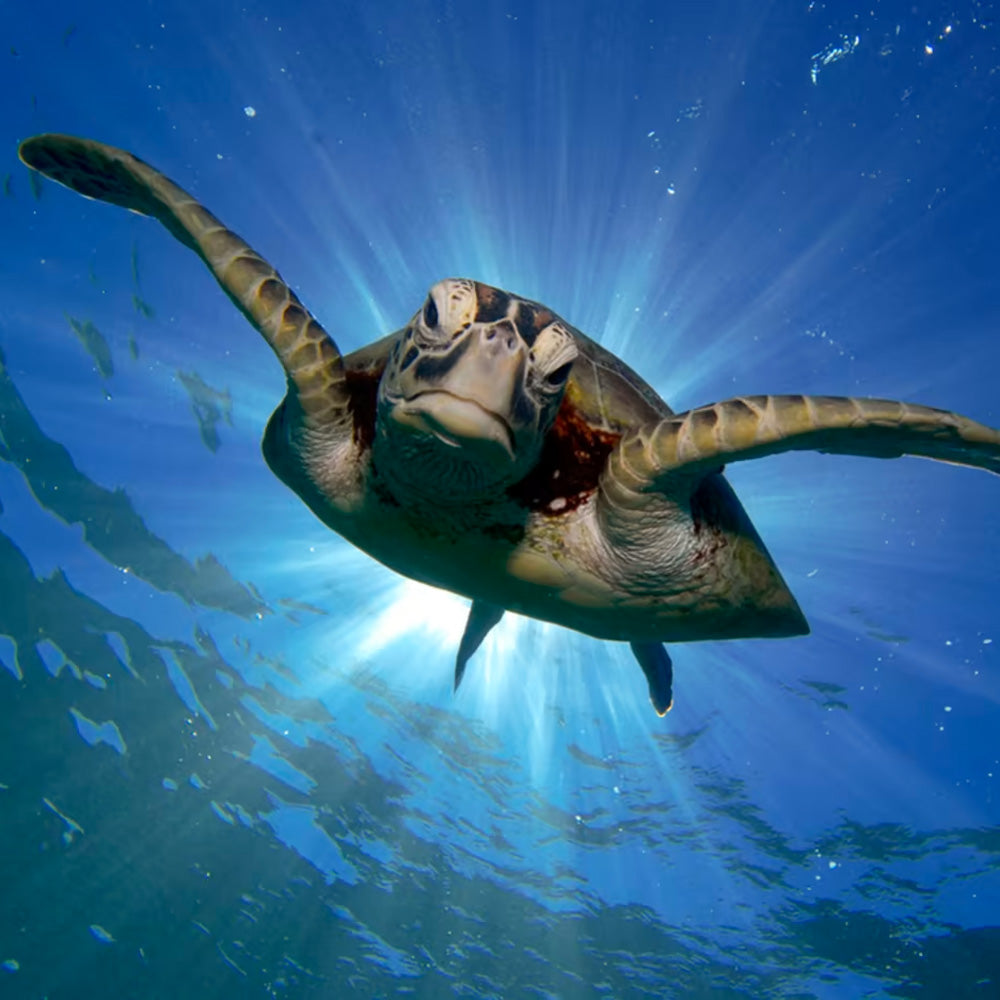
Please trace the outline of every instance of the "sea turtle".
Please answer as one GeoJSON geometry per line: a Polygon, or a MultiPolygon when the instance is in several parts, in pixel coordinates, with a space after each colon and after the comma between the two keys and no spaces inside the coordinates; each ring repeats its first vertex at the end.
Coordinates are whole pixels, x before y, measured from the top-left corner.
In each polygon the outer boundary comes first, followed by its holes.
{"type": "Polygon", "coordinates": [[[651,703],[662,716],[672,704],[672,666],[662,642],[800,635],[808,631],[807,621],[722,472],[723,464],[797,449],[893,458],[907,453],[1000,472],[1000,432],[947,411],[886,400],[793,395],[739,397],[675,414],[634,371],[544,306],[471,279],[440,280],[404,328],[346,357],[270,264],[169,179],[124,150],[70,136],[42,135],[23,142],[19,155],[28,166],[81,193],[154,217],[207,264],[221,286],[269,344],[287,373],[288,393],[268,422],[261,447],[269,466],[326,525],[387,566],[409,577],[472,598],[471,609],[454,668],[456,689],[469,658],[507,609],[606,640],[628,641],[648,680],[651,703]]]}

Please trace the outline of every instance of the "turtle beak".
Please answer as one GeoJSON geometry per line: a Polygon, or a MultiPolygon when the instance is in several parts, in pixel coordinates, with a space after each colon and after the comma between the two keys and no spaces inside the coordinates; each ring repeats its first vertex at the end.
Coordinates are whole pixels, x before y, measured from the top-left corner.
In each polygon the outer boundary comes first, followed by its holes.
{"type": "Polygon", "coordinates": [[[394,407],[391,416],[399,425],[418,433],[431,434],[447,445],[467,451],[474,459],[486,462],[513,463],[516,459],[516,440],[511,421],[518,395],[522,392],[528,350],[510,320],[505,319],[474,331],[464,350],[454,352],[452,365],[446,371],[438,371],[430,383],[394,407]]]}
{"type": "Polygon", "coordinates": [[[512,462],[516,459],[513,433],[505,420],[475,401],[458,396],[446,391],[430,391],[421,393],[395,408],[391,415],[397,425],[420,434],[434,436],[445,445],[466,451],[479,460],[485,462],[512,462]]]}

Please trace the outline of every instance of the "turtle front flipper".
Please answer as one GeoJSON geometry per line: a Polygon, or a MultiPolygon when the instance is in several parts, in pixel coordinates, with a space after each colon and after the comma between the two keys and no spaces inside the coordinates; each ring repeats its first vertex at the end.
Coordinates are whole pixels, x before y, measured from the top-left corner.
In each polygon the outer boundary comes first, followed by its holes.
{"type": "Polygon", "coordinates": [[[644,510],[656,494],[685,500],[705,475],[728,463],[796,450],[888,458],[910,455],[1000,472],[1000,431],[949,411],[889,400],[797,395],[742,396],[675,415],[625,434],[610,455],[600,485],[604,515],[614,522],[619,511],[624,513],[623,530],[635,519],[623,512],[644,510]]]}
{"type": "Polygon", "coordinates": [[[158,219],[178,240],[196,252],[208,266],[223,289],[266,340],[280,360],[296,392],[306,420],[315,427],[346,419],[348,396],[342,359],[333,339],[310,314],[274,268],[192,197],[163,175],[128,152],[90,140],[55,134],[45,134],[25,140],[18,149],[21,160],[28,166],[87,197],[106,201],[158,219]]]}

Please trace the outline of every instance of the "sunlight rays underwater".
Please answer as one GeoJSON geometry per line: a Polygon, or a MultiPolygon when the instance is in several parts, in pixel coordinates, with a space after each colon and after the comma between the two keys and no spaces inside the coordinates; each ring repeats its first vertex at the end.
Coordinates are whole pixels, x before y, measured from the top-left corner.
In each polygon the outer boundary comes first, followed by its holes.
{"type": "MultiPolygon", "coordinates": [[[[29,409],[88,477],[110,489],[123,485],[148,528],[191,561],[215,551],[236,581],[251,581],[271,611],[249,621],[163,593],[97,558],[72,527],[56,533],[11,469],[3,468],[4,523],[40,575],[63,564],[73,584],[158,637],[185,642],[203,628],[246,684],[317,699],[336,720],[338,755],[370,758],[408,803],[406,828],[440,844],[456,871],[492,863],[491,877],[531,895],[533,872],[553,879],[537,898],[577,908],[576,877],[599,902],[645,903],[666,919],[704,929],[757,926],[778,914],[783,890],[811,883],[849,900],[849,872],[877,862],[842,835],[843,857],[806,855],[841,823],[902,823],[926,830],[996,824],[996,807],[982,793],[998,772],[982,749],[999,699],[995,647],[996,482],[947,467],[793,455],[731,469],[731,479],[812,622],[814,635],[797,641],[675,646],[676,709],[662,722],[649,707],[643,678],[623,649],[509,614],[479,650],[456,697],[450,683],[467,602],[397,577],[327,532],[268,472],[259,456],[259,434],[283,390],[279,366],[193,258],[153,224],[48,186],[25,225],[24,275],[44,256],[47,294],[4,314],[4,352],[29,409]],[[177,372],[185,369],[234,398],[232,427],[220,422],[218,451],[204,448],[177,372]],[[64,313],[95,320],[121,363],[102,381],[68,331],[64,313]],[[130,252],[135,242],[152,319],[133,312],[130,252]],[[771,868],[785,871],[763,909],[746,886],[771,868]],[[142,350],[130,365],[126,343],[134,333],[142,350]],[[984,738],[964,744],[954,733],[964,726],[984,738]]],[[[260,29],[238,47],[195,18],[188,39],[258,114],[240,121],[239,98],[220,123],[195,135],[181,110],[163,135],[146,126],[127,145],[189,189],[276,265],[347,352],[402,326],[438,277],[465,274],[539,299],[626,359],[677,409],[740,392],[822,391],[912,396],[998,423],[990,380],[973,377],[997,358],[969,316],[958,316],[964,349],[944,369],[916,362],[929,337],[916,343],[895,305],[904,290],[878,270],[886,252],[903,241],[909,260],[930,240],[927,220],[898,231],[899,204],[870,226],[880,195],[850,182],[852,159],[820,191],[799,178],[799,166],[823,167],[823,150],[803,164],[767,149],[724,171],[718,161],[732,157],[751,42],[735,68],[719,53],[696,94],[679,87],[651,106],[644,85],[617,64],[602,76],[580,61],[544,60],[529,74],[500,9],[489,10],[501,57],[472,73],[462,53],[471,40],[459,26],[417,26],[390,56],[397,73],[383,90],[358,86],[348,124],[332,124],[316,93],[323,67],[312,49],[292,84],[279,75],[262,87],[256,67],[293,63],[284,38],[260,29]],[[601,140],[591,121],[614,121],[617,132],[601,140]],[[504,99],[509,80],[523,81],[515,102],[504,99]],[[698,98],[707,112],[678,120],[698,98]]],[[[263,822],[332,883],[372,874],[317,826],[355,794],[345,783],[318,805],[283,805],[279,786],[263,822]]],[[[214,763],[218,780],[248,767],[310,790],[311,774],[284,769],[285,744],[330,748],[330,730],[240,702],[244,711],[267,722],[274,743],[214,763]]],[[[197,823],[205,805],[178,769],[177,830],[197,823]]],[[[988,905],[958,898],[937,917],[966,927],[989,918],[988,905]]],[[[924,304],[943,312],[948,290],[932,276],[941,251],[932,249],[919,271],[929,282],[924,304]]],[[[98,139],[125,142],[110,112],[81,115],[98,139]]],[[[173,715],[144,738],[167,747],[177,740],[173,715]]],[[[568,48],[598,49],[577,24],[568,48]]],[[[920,166],[928,177],[948,162],[945,152],[920,166]]],[[[220,823],[240,822],[237,811],[220,801],[220,823]]],[[[314,30],[328,42],[340,26],[325,21],[314,30]]],[[[890,140],[874,157],[899,154],[890,140]]],[[[30,130],[67,125],[48,118],[30,130]]]]}
{"type": "MultiPolygon", "coordinates": [[[[769,225],[777,183],[766,160],[745,180],[739,217],[723,220],[695,257],[670,268],[671,249],[691,223],[697,193],[666,194],[660,178],[608,156],[569,176],[570,149],[557,146],[579,105],[549,106],[550,119],[562,123],[540,157],[524,160],[525,141],[486,143],[447,141],[448,157],[426,142],[395,150],[395,161],[420,166],[400,186],[381,156],[386,176],[359,190],[338,175],[335,159],[320,143],[317,158],[284,173],[228,158],[237,181],[224,212],[202,188],[223,182],[216,167],[199,163],[192,179],[172,172],[295,278],[296,256],[309,261],[301,293],[348,351],[402,324],[423,294],[420,280],[469,271],[552,302],[573,322],[619,351],[669,399],[690,399],[697,384],[716,396],[744,389],[813,389],[783,372],[783,364],[799,366],[782,338],[767,344],[747,331],[766,330],[785,300],[800,300],[828,273],[830,248],[859,232],[867,202],[852,212],[834,190],[823,191],[820,203],[831,220],[809,252],[788,254],[789,237],[769,225]],[[653,201],[642,214],[623,210],[596,228],[584,206],[600,203],[613,178],[635,203],[653,201]],[[710,342],[690,333],[712,316],[720,293],[728,304],[729,326],[715,329],[710,342]],[[586,248],[581,265],[574,256],[539,257],[537,235],[546,233],[554,247],[586,248]],[[770,231],[771,246],[746,257],[747,234],[770,231]],[[729,291],[695,262],[700,259],[729,277],[729,291]],[[782,274],[760,270],[768,259],[793,261],[782,274]],[[326,291],[330,272],[348,277],[335,296],[326,291]],[[500,155],[485,171],[474,162],[479,152],[500,155]]],[[[336,576],[339,591],[356,599],[338,609],[336,620],[305,657],[320,662],[331,647],[356,660],[376,660],[391,682],[422,693],[445,690],[463,618],[462,601],[387,575],[340,543],[319,542],[326,559],[281,558],[304,544],[281,537],[282,520],[296,519],[279,486],[259,495],[266,472],[253,472],[253,491],[239,497],[256,460],[256,438],[278,393],[270,400],[257,374],[277,367],[186,253],[144,220],[114,221],[113,210],[95,204],[86,210],[103,227],[128,228],[129,240],[102,239],[101,271],[122,263],[130,241],[139,243],[150,299],[173,304],[164,320],[174,330],[143,337],[144,364],[114,384],[119,405],[140,405],[144,436],[178,430],[187,417],[171,374],[173,405],[158,405],[150,378],[173,372],[183,357],[211,383],[228,386],[237,402],[237,429],[225,433],[226,473],[210,466],[224,457],[181,446],[162,450],[164,461],[176,454],[172,479],[183,487],[175,494],[160,480],[155,497],[130,473],[151,527],[160,525],[194,555],[224,541],[237,575],[266,587],[273,573],[309,592],[311,578],[336,576]],[[251,508],[270,529],[244,552],[220,522],[253,523],[240,509],[251,508]],[[268,558],[253,562],[262,546],[268,558]],[[214,505],[223,489],[228,502],[214,505]]],[[[532,772],[544,775],[553,719],[599,710],[625,742],[648,722],[641,676],[629,677],[617,651],[510,615],[479,653],[462,696],[475,713],[498,725],[506,716],[529,720],[532,772]],[[575,679],[575,661],[592,662],[607,655],[607,668],[584,683],[575,679]]],[[[744,496],[774,553],[812,548],[814,564],[836,555],[818,534],[788,517],[767,517],[778,488],[782,510],[810,510],[816,524],[825,512],[838,511],[838,533],[856,555],[869,554],[882,486],[864,489],[865,462],[855,462],[853,477],[825,476],[823,497],[808,473],[798,473],[807,460],[795,455],[785,461],[787,476],[756,469],[744,496]]],[[[702,128],[673,171],[682,176],[719,146],[726,119],[721,116],[702,128]]],[[[688,673],[714,673],[716,652],[687,646],[678,651],[680,700],[687,700],[688,673]]],[[[852,389],[853,365],[834,352],[815,361],[827,384],[842,376],[852,389]]],[[[441,110],[423,112],[430,134],[448,135],[461,115],[447,100],[441,110]]],[[[315,129],[315,110],[287,91],[285,111],[308,132],[315,129]]],[[[721,712],[741,710],[717,687],[710,698],[721,712]]],[[[74,455],[104,436],[84,432],[73,446],[74,455]]],[[[68,387],[65,414],[81,404],[79,387],[68,387]]],[[[708,93],[708,106],[727,105],[726,95],[708,93]]],[[[564,95],[573,88],[564,83],[541,91],[564,95]]],[[[46,201],[70,198],[52,189],[46,201]]],[[[871,570],[871,554],[855,571],[871,570]]],[[[880,482],[901,472],[895,468],[880,475],[880,482]]],[[[786,655],[772,644],[774,661],[786,655]]]]}

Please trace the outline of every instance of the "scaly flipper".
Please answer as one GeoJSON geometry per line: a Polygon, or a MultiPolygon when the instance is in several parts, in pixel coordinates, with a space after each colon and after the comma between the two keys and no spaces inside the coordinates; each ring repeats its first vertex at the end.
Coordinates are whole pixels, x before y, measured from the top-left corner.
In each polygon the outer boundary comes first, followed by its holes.
{"type": "Polygon", "coordinates": [[[656,642],[632,642],[630,646],[646,677],[648,683],[650,700],[658,715],[662,717],[670,711],[673,703],[672,691],[673,671],[672,662],[664,646],[656,642]]]}
{"type": "Polygon", "coordinates": [[[462,637],[456,659],[454,678],[454,691],[458,689],[464,674],[467,662],[476,651],[489,632],[501,619],[505,612],[503,607],[475,599],[472,604],[464,633],[462,637]]]}
{"type": "Polygon", "coordinates": [[[739,397],[681,413],[625,434],[611,454],[600,484],[604,514],[615,524],[615,511],[644,510],[655,493],[685,499],[705,475],[718,469],[719,465],[795,450],[805,450],[886,458],[913,455],[1000,472],[1000,431],[947,411],[889,400],[793,395],[739,397]]]}
{"type": "Polygon", "coordinates": [[[157,219],[181,242],[197,253],[209,267],[220,285],[270,345],[281,362],[295,391],[307,422],[317,428],[347,420],[347,393],[342,358],[332,338],[306,309],[274,268],[181,188],[147,164],[127,152],[95,141],[48,133],[23,141],[18,152],[24,164],[85,196],[106,201],[157,219]]]}

